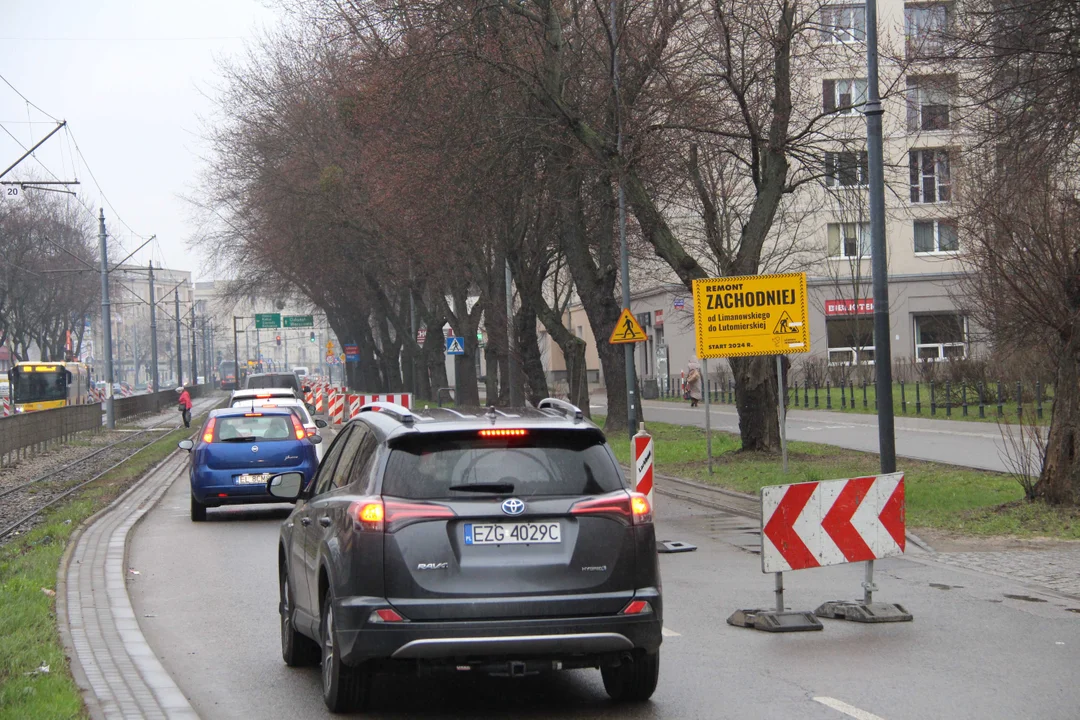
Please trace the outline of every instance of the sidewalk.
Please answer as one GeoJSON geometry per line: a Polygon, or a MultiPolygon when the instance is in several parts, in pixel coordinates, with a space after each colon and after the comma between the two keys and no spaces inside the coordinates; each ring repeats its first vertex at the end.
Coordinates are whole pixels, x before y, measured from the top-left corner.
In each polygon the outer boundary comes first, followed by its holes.
{"type": "Polygon", "coordinates": [[[83,692],[91,717],[96,720],[117,718],[192,719],[197,716],[185,697],[162,666],[144,638],[134,614],[126,586],[126,544],[128,533],[176,478],[185,472],[187,454],[175,453],[148,474],[82,530],[67,551],[58,575],[57,614],[61,636],[71,661],[73,676],[83,692]]]}

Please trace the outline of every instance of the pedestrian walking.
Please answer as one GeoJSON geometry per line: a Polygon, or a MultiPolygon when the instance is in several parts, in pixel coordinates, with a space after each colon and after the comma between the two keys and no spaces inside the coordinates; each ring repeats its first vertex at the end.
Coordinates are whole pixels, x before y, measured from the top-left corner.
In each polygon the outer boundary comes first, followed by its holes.
{"type": "Polygon", "coordinates": [[[688,369],[685,386],[684,399],[690,400],[691,407],[696,407],[703,397],[702,392],[702,376],[699,363],[695,360],[691,360],[688,364],[688,369]]]}
{"type": "Polygon", "coordinates": [[[190,395],[185,387],[181,386],[176,388],[176,392],[179,393],[178,408],[181,413],[185,427],[190,427],[192,403],[190,395]]]}

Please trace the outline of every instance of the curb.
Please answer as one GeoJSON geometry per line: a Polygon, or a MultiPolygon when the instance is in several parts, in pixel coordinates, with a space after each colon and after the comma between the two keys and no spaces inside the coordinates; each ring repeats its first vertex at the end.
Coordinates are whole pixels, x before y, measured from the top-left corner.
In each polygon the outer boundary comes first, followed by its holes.
{"type": "MultiPolygon", "coordinates": [[[[78,652],[71,628],[71,616],[68,599],[68,575],[71,570],[73,558],[85,533],[104,517],[125,503],[179,455],[180,450],[173,450],[108,505],[84,520],[70,537],[58,567],[56,587],[57,597],[56,605],[57,627],[72,676],[79,690],[88,713],[93,720],[103,720],[116,715],[117,709],[107,710],[96,693],[78,652]]],[[[130,628],[121,631],[124,652],[128,655],[142,681],[157,700],[159,690],[168,696],[164,704],[158,699],[158,709],[163,717],[193,718],[198,716],[173,679],[160,667],[145,667],[147,662],[158,663],[153,653],[131,652],[130,645],[140,643],[148,649],[148,645],[136,620],[134,631],[130,628]],[[152,687],[144,675],[147,671],[154,677],[152,687]]],[[[148,495],[109,535],[106,541],[118,533],[123,532],[123,545],[120,582],[123,586],[124,598],[130,607],[130,596],[126,576],[122,569],[126,567],[131,532],[160,500],[175,479],[148,495]]],[[[114,621],[128,618],[118,618],[114,608],[109,607],[109,615],[114,621]]],[[[129,712],[119,711],[122,716],[130,716],[129,712]]],[[[97,667],[95,675],[101,675],[101,668],[97,667]]],[[[213,409],[217,405],[211,405],[206,411],[213,409]]]]}
{"type": "Polygon", "coordinates": [[[106,715],[90,683],[76,652],[70,629],[67,601],[67,576],[73,554],[82,536],[99,518],[127,500],[128,496],[138,490],[144,483],[177,455],[180,450],[174,450],[160,462],[148,470],[143,476],[109,504],[84,520],[72,534],[69,539],[58,568],[56,587],[56,613],[58,630],[72,676],[80,690],[86,707],[93,720],[105,720],[106,715]]]}

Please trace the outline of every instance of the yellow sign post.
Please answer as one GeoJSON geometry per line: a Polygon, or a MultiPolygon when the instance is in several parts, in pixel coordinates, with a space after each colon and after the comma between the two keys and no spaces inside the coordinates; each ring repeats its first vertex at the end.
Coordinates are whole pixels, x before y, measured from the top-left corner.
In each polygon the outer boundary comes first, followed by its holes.
{"type": "Polygon", "coordinates": [[[697,356],[702,359],[810,352],[806,274],[801,272],[784,274],[730,277],[694,280],[693,289],[697,356]]]}
{"type": "MultiPolygon", "coordinates": [[[[740,276],[694,280],[693,288],[697,356],[703,360],[703,372],[708,377],[707,359],[768,355],[776,355],[778,385],[783,386],[783,354],[810,352],[807,287],[806,273],[740,276]]],[[[784,472],[787,473],[786,430],[786,413],[783,389],[777,395],[784,472]]],[[[708,394],[706,389],[705,420],[710,474],[712,466],[708,394]]]]}
{"type": "Polygon", "coordinates": [[[610,344],[619,344],[643,342],[647,340],[647,336],[637,321],[628,309],[624,308],[614,328],[609,341],[610,344]]]}

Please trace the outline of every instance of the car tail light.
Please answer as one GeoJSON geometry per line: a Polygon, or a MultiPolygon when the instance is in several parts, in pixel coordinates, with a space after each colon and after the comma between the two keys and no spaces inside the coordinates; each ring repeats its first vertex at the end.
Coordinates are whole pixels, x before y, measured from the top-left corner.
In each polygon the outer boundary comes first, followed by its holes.
{"type": "Polygon", "coordinates": [[[642,600],[633,600],[619,613],[623,615],[636,615],[650,613],[653,611],[649,602],[642,600]]]}
{"type": "Polygon", "coordinates": [[[296,440],[301,440],[308,436],[299,418],[294,414],[290,414],[290,416],[295,434],[296,440]]]}
{"type": "Polygon", "coordinates": [[[651,524],[653,520],[652,510],[651,505],[646,495],[634,491],[631,495],[631,507],[634,525],[638,525],[651,524]]]}
{"type": "Polygon", "coordinates": [[[216,422],[216,418],[211,418],[208,422],[204,430],[202,437],[203,442],[208,443],[213,442],[214,433],[216,422]]]}
{"type": "Polygon", "coordinates": [[[596,515],[609,517],[629,525],[639,525],[652,524],[652,514],[651,507],[646,497],[639,493],[626,493],[622,491],[615,493],[577,502],[570,509],[571,515],[596,515]]]}
{"type": "Polygon", "coordinates": [[[307,428],[306,431],[307,437],[311,437],[315,435],[316,433],[316,429],[314,428],[307,428]]]}
{"type": "Polygon", "coordinates": [[[391,499],[374,498],[357,501],[351,504],[349,510],[354,519],[354,525],[362,531],[385,532],[393,532],[413,523],[429,520],[450,519],[457,517],[453,510],[446,506],[433,503],[415,503],[391,499]]]}
{"type": "Polygon", "coordinates": [[[368,623],[391,623],[406,622],[405,618],[396,611],[390,608],[384,608],[373,611],[368,618],[368,623]]]}

